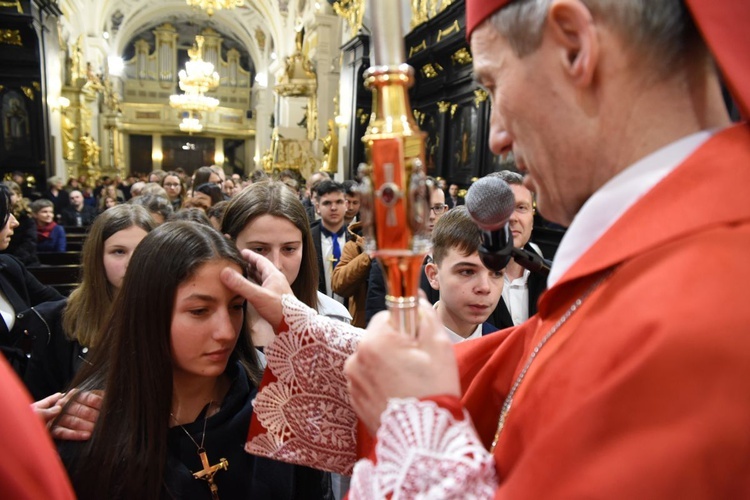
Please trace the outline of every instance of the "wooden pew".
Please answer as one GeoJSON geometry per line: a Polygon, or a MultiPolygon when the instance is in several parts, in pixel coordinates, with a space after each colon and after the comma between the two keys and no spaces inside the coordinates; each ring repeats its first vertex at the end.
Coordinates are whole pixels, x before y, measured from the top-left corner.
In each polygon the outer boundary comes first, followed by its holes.
{"type": "Polygon", "coordinates": [[[45,252],[37,254],[41,264],[50,266],[69,265],[81,265],[81,251],[68,251],[66,252],[45,252]]]}
{"type": "Polygon", "coordinates": [[[56,265],[33,267],[28,269],[41,283],[52,286],[58,290],[62,294],[66,296],[80,283],[80,275],[81,265],[56,265]]]}

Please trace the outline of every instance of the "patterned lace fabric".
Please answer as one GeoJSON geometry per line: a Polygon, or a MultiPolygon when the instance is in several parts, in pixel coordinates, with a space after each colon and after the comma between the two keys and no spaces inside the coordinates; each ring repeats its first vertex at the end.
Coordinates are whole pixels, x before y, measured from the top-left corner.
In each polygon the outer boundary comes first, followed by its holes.
{"type": "Polygon", "coordinates": [[[364,330],[321,316],[291,295],[283,295],[282,302],[284,320],[289,329],[279,334],[266,350],[268,369],[276,380],[262,386],[254,403],[254,416],[266,431],[250,437],[245,449],[250,453],[339,473],[350,474],[356,458],[356,436],[357,418],[351,406],[343,370],[345,359],[353,353],[364,330]]]}
{"type": "Polygon", "coordinates": [[[376,448],[377,463],[364,459],[356,463],[348,499],[362,499],[402,498],[407,499],[471,499],[492,498],[498,485],[493,458],[482,445],[471,424],[468,414],[464,411],[463,420],[458,420],[447,410],[430,401],[419,401],[415,399],[392,399],[382,416],[376,448]]]}

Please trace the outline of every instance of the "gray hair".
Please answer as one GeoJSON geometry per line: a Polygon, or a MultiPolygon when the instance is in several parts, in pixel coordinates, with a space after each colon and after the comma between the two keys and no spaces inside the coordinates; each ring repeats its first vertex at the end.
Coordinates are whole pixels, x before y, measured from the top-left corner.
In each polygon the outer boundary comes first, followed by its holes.
{"type": "MultiPolygon", "coordinates": [[[[588,8],[594,17],[614,28],[623,38],[627,45],[632,47],[640,59],[645,59],[654,69],[658,76],[668,75],[693,55],[689,49],[695,46],[700,37],[689,13],[682,0],[581,0],[588,8]]],[[[522,57],[534,52],[541,44],[544,25],[552,0],[516,0],[498,11],[490,17],[490,22],[501,36],[507,39],[517,56],[522,57]]]]}
{"type": "Polygon", "coordinates": [[[523,185],[523,176],[516,172],[508,170],[501,170],[503,171],[493,172],[487,175],[487,177],[497,177],[504,181],[510,185],[523,185]]]}

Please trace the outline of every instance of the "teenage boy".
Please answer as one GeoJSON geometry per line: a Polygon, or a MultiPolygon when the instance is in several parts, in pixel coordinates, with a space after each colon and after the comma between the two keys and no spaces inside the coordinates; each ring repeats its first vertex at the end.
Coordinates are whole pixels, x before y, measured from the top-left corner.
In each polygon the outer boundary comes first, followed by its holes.
{"type": "Polygon", "coordinates": [[[311,233],[317,254],[319,269],[319,291],[345,304],[345,299],[332,291],[331,286],[331,278],[333,270],[341,259],[341,252],[346,242],[346,229],[344,225],[344,216],[346,209],[345,189],[341,183],[331,180],[322,180],[316,187],[315,209],[321,220],[311,227],[311,233]]]}
{"type": "Polygon", "coordinates": [[[487,269],[482,263],[478,251],[481,240],[480,231],[472,220],[465,206],[457,206],[444,215],[436,224],[432,234],[432,262],[426,265],[425,272],[431,286],[440,292],[440,300],[434,305],[439,317],[451,339],[455,343],[479,337],[498,329],[485,321],[495,309],[501,297],[504,280],[504,270],[498,272],[487,269]]]}

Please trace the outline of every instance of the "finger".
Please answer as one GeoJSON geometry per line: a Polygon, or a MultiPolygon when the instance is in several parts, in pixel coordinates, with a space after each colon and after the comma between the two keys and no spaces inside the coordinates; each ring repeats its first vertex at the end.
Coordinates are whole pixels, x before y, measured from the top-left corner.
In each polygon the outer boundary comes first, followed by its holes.
{"type": "Polygon", "coordinates": [[[38,401],[34,405],[38,408],[49,408],[54,406],[63,396],[63,394],[59,392],[51,395],[38,401]]]}
{"type": "Polygon", "coordinates": [[[91,431],[83,431],[70,429],[62,427],[56,426],[50,430],[51,436],[55,439],[70,441],[81,441],[88,440],[91,436],[91,431]]]}
{"type": "Polygon", "coordinates": [[[258,281],[261,283],[272,274],[279,271],[268,259],[257,253],[247,249],[243,249],[241,253],[243,257],[247,261],[251,268],[251,272],[257,274],[258,281]]]}
{"type": "Polygon", "coordinates": [[[256,284],[248,280],[235,270],[229,267],[226,267],[221,271],[220,276],[222,283],[236,293],[253,302],[254,297],[258,294],[264,293],[263,288],[256,284]]]}

